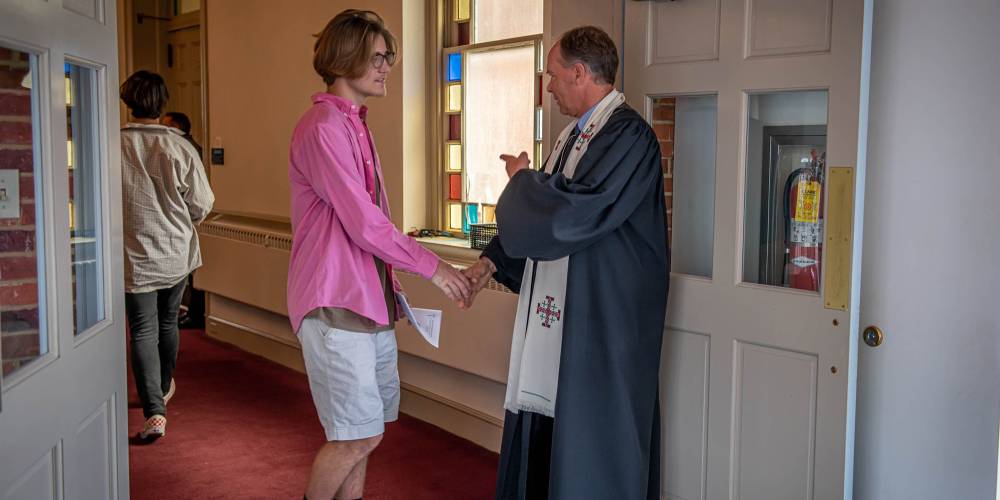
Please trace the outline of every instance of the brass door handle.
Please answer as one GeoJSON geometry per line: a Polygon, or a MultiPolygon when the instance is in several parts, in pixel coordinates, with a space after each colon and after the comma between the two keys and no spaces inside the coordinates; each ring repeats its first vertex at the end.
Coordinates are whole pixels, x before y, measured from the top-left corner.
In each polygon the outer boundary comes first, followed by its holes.
{"type": "Polygon", "coordinates": [[[870,325],[864,329],[862,336],[863,341],[870,347],[878,347],[884,342],[884,334],[880,328],[874,325],[870,325]]]}

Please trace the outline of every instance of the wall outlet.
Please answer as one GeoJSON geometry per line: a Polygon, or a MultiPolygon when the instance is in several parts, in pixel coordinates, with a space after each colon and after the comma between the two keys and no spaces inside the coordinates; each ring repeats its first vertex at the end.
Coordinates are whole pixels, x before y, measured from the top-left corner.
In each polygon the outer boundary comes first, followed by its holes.
{"type": "Polygon", "coordinates": [[[19,186],[20,186],[19,171],[15,169],[2,169],[0,172],[0,218],[20,218],[21,214],[19,186]]]}

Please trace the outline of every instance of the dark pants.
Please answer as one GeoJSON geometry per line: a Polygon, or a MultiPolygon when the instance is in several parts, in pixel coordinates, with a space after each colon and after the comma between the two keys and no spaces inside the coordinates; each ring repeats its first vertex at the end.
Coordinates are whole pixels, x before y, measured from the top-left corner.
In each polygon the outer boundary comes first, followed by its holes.
{"type": "Polygon", "coordinates": [[[163,397],[168,390],[176,363],[179,341],[177,322],[178,311],[186,283],[186,279],[171,287],[144,293],[126,293],[125,302],[131,340],[131,363],[139,397],[142,403],[144,416],[148,418],[154,415],[167,415],[163,397]]]}
{"type": "Polygon", "coordinates": [[[549,495],[549,483],[554,419],[534,412],[526,412],[514,413],[508,410],[505,417],[495,500],[546,500],[549,495]]]}
{"type": "Polygon", "coordinates": [[[188,284],[182,304],[187,306],[186,314],[182,314],[180,327],[184,328],[203,328],[205,323],[205,291],[194,288],[193,273],[188,277],[188,284]]]}

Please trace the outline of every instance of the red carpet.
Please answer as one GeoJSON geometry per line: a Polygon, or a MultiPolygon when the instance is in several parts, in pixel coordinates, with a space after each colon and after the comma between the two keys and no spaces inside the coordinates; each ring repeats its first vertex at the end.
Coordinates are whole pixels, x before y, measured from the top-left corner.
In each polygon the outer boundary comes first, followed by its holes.
{"type": "MultiPolygon", "coordinates": [[[[138,500],[205,499],[302,499],[313,456],[325,439],[311,400],[305,375],[205,337],[201,331],[182,331],[181,348],[176,372],[177,392],[169,405],[167,435],[149,446],[132,441],[129,448],[131,498],[138,500]]],[[[422,421],[401,414],[399,421],[389,425],[381,445],[370,458],[364,498],[368,500],[404,499],[409,500],[492,499],[498,455],[422,421]]],[[[143,419],[130,375],[129,436],[141,430],[143,419]]]]}

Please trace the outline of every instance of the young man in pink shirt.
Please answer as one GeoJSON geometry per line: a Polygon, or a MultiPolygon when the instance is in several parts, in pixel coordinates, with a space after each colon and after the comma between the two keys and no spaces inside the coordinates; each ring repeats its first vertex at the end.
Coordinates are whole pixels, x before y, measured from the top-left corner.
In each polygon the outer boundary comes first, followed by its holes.
{"type": "Polygon", "coordinates": [[[429,279],[454,301],[466,301],[470,296],[470,283],[464,275],[401,232],[391,222],[378,156],[365,120],[367,114],[366,99],[386,95],[386,81],[396,57],[396,41],[379,16],[371,11],[345,10],[332,19],[318,36],[314,50],[314,68],[328,86],[326,92],[314,94],[313,105],[297,123],[291,142],[289,174],[292,204],[293,245],[288,278],[288,308],[292,327],[299,338],[315,405],[328,440],[315,457],[306,497],[315,500],[362,498],[367,458],[381,440],[385,424],[398,418],[399,388],[394,322],[400,317],[395,295],[400,289],[392,270],[397,267],[429,279]]]}

